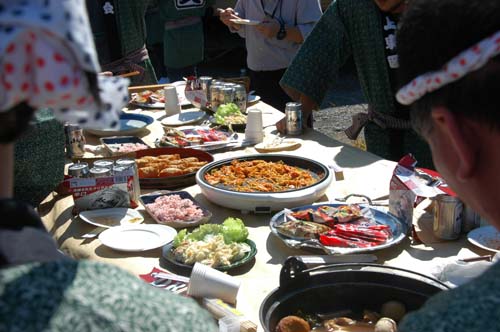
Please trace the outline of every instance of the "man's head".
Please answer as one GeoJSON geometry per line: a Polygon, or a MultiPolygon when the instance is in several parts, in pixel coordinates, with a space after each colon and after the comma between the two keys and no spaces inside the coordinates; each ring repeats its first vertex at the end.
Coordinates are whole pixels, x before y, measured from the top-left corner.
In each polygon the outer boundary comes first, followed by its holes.
{"type": "Polygon", "coordinates": [[[374,1],[381,11],[395,14],[400,13],[404,10],[407,0],[374,0],[374,1]]]}
{"type": "MultiPolygon", "coordinates": [[[[479,201],[480,195],[484,199],[485,193],[493,194],[492,188],[485,177],[496,167],[500,167],[499,147],[495,144],[500,143],[500,56],[496,55],[481,68],[470,72],[456,81],[444,85],[432,92],[428,92],[412,104],[412,120],[415,128],[430,144],[435,165],[451,186],[464,200],[480,212],[484,212],[479,201]]],[[[500,31],[500,2],[496,0],[412,0],[403,16],[398,35],[398,48],[400,67],[400,81],[404,86],[421,75],[442,69],[451,59],[488,37],[500,31]]]]}

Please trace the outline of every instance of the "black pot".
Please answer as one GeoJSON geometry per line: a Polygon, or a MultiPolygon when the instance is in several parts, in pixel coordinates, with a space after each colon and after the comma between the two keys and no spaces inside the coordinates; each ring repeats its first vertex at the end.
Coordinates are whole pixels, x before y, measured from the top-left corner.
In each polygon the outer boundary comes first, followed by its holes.
{"type": "Polygon", "coordinates": [[[324,314],[349,310],[360,313],[365,309],[380,312],[381,305],[388,301],[395,300],[405,304],[407,311],[415,310],[422,306],[427,299],[440,291],[448,289],[446,285],[430,277],[414,272],[398,268],[374,264],[336,264],[307,269],[303,263],[292,257],[285,262],[280,275],[280,287],[271,292],[264,300],[260,308],[260,321],[266,332],[274,332],[278,321],[287,315],[296,315],[298,311],[309,314],[325,313],[324,314]]]}

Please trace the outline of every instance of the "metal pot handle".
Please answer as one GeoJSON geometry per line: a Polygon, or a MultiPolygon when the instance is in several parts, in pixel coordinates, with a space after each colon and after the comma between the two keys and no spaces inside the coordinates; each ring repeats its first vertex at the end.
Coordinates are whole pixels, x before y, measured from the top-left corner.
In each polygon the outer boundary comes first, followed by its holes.
{"type": "Polygon", "coordinates": [[[394,271],[403,272],[414,276],[416,275],[434,283],[445,289],[450,289],[450,287],[444,283],[434,278],[424,274],[402,268],[377,264],[363,263],[346,263],[322,265],[308,269],[306,268],[305,264],[294,257],[291,257],[286,260],[280,275],[280,287],[286,287],[298,280],[302,280],[310,278],[311,274],[315,272],[334,268],[335,269],[341,269],[345,270],[350,267],[354,267],[358,268],[369,267],[379,268],[394,271]]]}

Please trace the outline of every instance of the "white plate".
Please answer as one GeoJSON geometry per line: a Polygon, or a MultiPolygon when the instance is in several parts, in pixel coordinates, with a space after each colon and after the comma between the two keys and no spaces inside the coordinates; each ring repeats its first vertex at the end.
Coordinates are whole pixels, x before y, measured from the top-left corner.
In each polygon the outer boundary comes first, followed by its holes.
{"type": "Polygon", "coordinates": [[[236,24],[245,25],[257,25],[261,23],[260,21],[247,19],[230,19],[230,21],[236,24]]]}
{"type": "Polygon", "coordinates": [[[249,94],[251,95],[248,95],[247,99],[247,103],[255,103],[261,100],[261,97],[257,95],[249,94]]]}
{"type": "Polygon", "coordinates": [[[99,238],[103,245],[119,251],[145,251],[161,247],[172,241],[177,233],[177,231],[173,228],[165,225],[151,224],[143,224],[145,225],[123,226],[119,226],[110,228],[100,233],[99,238]]]}
{"type": "Polygon", "coordinates": [[[202,111],[183,111],[183,112],[170,116],[162,120],[161,123],[162,124],[166,126],[177,126],[194,123],[199,121],[203,119],[205,117],[206,113],[202,111]]]}
{"type": "Polygon", "coordinates": [[[467,239],[473,244],[477,246],[486,250],[496,252],[500,252],[500,233],[495,227],[491,226],[482,226],[484,227],[477,228],[471,231],[467,235],[467,239]]]}
{"type": "Polygon", "coordinates": [[[144,219],[142,215],[137,211],[132,209],[126,208],[111,208],[107,209],[103,209],[93,210],[84,211],[80,212],[79,217],[83,220],[88,223],[96,226],[108,228],[121,225],[133,225],[140,224],[144,219]]]}
{"type": "Polygon", "coordinates": [[[269,152],[290,151],[298,149],[301,145],[301,143],[299,140],[291,139],[286,139],[281,142],[282,143],[276,144],[267,144],[263,142],[255,145],[254,148],[259,152],[265,153],[269,152]]]}

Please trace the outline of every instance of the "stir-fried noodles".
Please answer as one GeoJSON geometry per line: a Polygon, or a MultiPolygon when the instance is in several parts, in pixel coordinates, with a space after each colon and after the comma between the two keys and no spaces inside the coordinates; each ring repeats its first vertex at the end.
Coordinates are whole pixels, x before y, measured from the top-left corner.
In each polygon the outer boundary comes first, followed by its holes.
{"type": "Polygon", "coordinates": [[[297,189],[312,185],[319,180],[314,177],[312,172],[293,166],[289,166],[282,161],[272,162],[257,159],[247,161],[233,160],[231,164],[222,166],[211,170],[205,175],[205,180],[210,184],[216,186],[218,185],[231,190],[243,192],[279,192],[297,189]]]}

